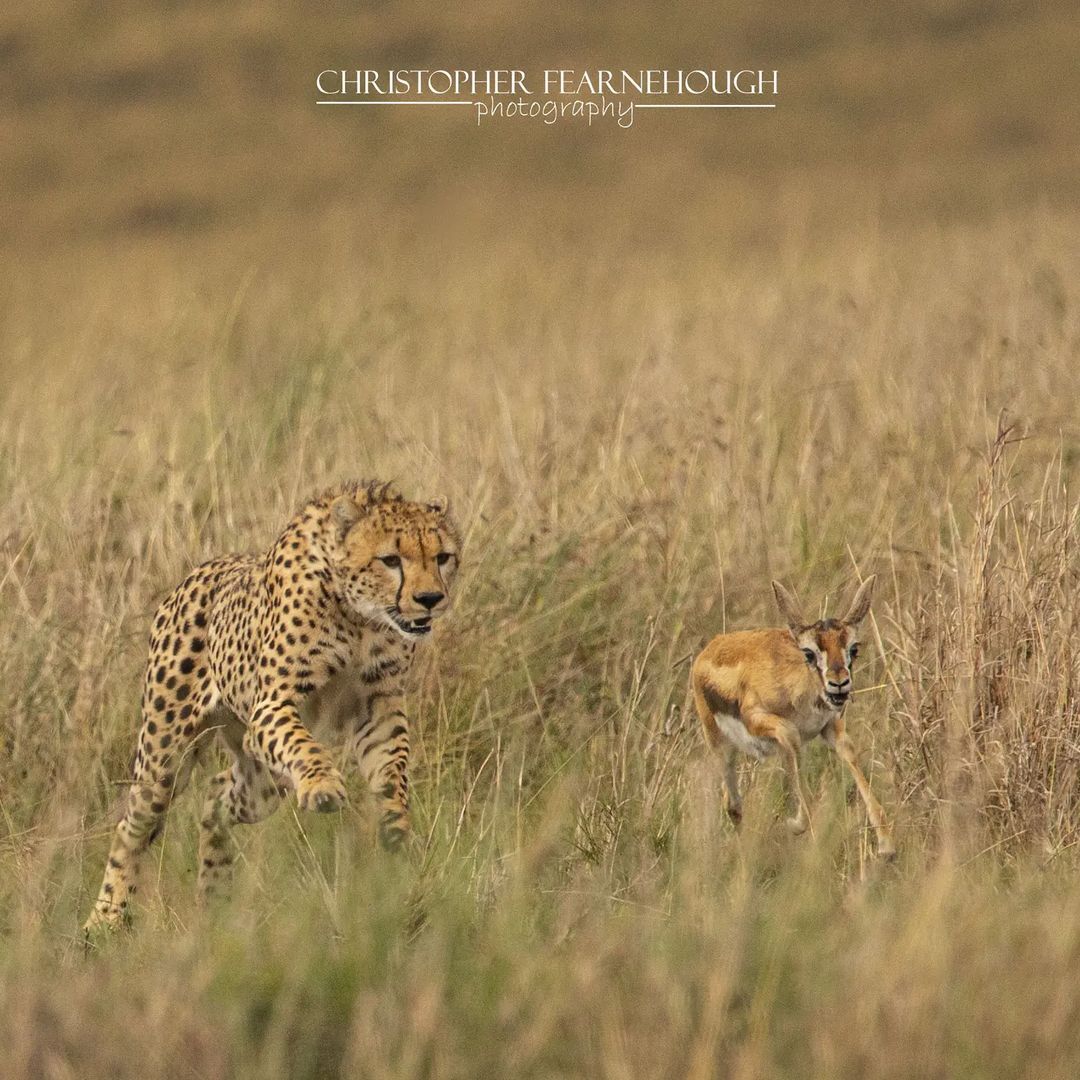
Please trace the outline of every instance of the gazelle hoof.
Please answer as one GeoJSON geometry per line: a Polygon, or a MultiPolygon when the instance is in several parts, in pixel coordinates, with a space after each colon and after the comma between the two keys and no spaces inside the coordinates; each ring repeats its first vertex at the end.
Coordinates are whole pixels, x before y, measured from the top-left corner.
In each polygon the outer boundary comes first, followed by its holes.
{"type": "Polygon", "coordinates": [[[809,824],[808,820],[798,817],[786,819],[785,824],[787,828],[792,835],[801,835],[807,831],[809,824]]]}

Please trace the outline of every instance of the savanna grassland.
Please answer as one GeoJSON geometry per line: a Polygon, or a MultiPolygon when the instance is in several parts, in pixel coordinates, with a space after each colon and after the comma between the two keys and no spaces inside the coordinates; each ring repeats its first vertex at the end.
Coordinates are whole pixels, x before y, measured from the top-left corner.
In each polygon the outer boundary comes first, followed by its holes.
{"type": "Polygon", "coordinates": [[[813,4],[699,12],[528,4],[438,13],[429,8],[131,2],[110,6],[42,2],[0,12],[0,750],[0,1075],[6,1078],[161,1077],[1069,1077],[1080,1071],[1080,158],[1080,22],[1071,3],[813,4]],[[208,770],[176,804],[147,867],[135,929],[86,954],[78,929],[92,904],[134,746],[146,635],[153,608],[192,565],[221,552],[266,547],[304,495],[351,475],[394,478],[409,495],[448,494],[466,538],[454,609],[427,647],[412,691],[414,847],[398,860],[379,853],[364,791],[334,820],[285,811],[245,832],[234,902],[207,913],[194,904],[195,818],[208,770]],[[735,833],[719,806],[717,773],[685,708],[689,658],[717,631],[774,622],[769,580],[784,579],[814,611],[841,606],[853,582],[875,572],[879,585],[847,722],[875,789],[895,821],[899,860],[879,865],[855,788],[821,744],[803,751],[814,835],[787,835],[778,765],[745,763],[745,822],[735,833]],[[631,128],[472,123],[439,110],[316,110],[312,79],[321,68],[426,64],[461,66],[761,66],[781,70],[781,106],[772,114],[642,114],[631,128]]]}

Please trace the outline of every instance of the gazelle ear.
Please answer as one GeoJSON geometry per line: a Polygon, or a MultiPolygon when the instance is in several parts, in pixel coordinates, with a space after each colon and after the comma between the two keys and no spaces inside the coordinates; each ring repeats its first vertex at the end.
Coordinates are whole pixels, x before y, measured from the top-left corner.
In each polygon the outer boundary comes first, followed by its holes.
{"type": "Polygon", "coordinates": [[[786,588],[777,581],[773,581],[772,585],[778,608],[781,615],[794,635],[798,635],[808,624],[804,618],[797,600],[786,588]]]}
{"type": "Polygon", "coordinates": [[[331,516],[338,528],[340,537],[344,538],[350,528],[360,518],[360,510],[353,498],[347,494],[342,494],[333,500],[331,504],[331,516]]]}
{"type": "Polygon", "coordinates": [[[847,613],[842,620],[846,624],[854,626],[859,624],[866,616],[870,609],[873,590],[877,575],[872,575],[864,581],[854,596],[847,613]]]}
{"type": "Polygon", "coordinates": [[[435,513],[445,516],[449,510],[449,499],[445,496],[436,496],[426,501],[426,505],[429,510],[435,513]]]}

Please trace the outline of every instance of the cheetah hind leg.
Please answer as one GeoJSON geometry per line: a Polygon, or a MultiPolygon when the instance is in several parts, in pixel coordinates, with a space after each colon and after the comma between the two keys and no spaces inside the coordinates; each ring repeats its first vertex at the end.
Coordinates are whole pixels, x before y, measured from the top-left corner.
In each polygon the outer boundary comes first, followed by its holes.
{"type": "Polygon", "coordinates": [[[144,725],[125,811],[115,830],[106,865],[103,881],[94,908],[83,927],[87,944],[91,945],[112,931],[131,922],[131,902],[137,891],[140,861],[161,830],[169,805],[187,786],[196,758],[190,743],[176,728],[167,749],[152,749],[153,734],[148,734],[149,717],[144,725]]]}
{"type": "Polygon", "coordinates": [[[200,819],[198,889],[200,902],[207,904],[226,897],[230,890],[237,851],[232,828],[238,824],[253,824],[271,815],[281,803],[285,792],[265,765],[248,753],[241,751],[232,766],[212,778],[200,819]]]}

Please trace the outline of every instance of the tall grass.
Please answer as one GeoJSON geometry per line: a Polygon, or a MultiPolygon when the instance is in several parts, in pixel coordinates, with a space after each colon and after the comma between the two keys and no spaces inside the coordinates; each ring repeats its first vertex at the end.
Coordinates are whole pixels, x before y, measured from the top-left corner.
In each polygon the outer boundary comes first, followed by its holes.
{"type": "Polygon", "coordinates": [[[0,222],[0,1049],[2,1077],[638,1077],[1075,1076],[1080,1068],[1078,477],[1080,470],[1080,215],[1076,214],[1077,21],[1071,5],[927,1],[898,10],[826,0],[795,10],[717,7],[714,23],[602,5],[488,5],[477,15],[413,2],[385,8],[132,3],[108,13],[52,2],[0,12],[7,153],[0,174],[9,211],[0,222]],[[467,538],[454,612],[427,645],[412,689],[415,844],[397,861],[379,854],[364,791],[333,821],[285,810],[246,831],[234,901],[205,913],[194,905],[195,814],[206,772],[174,808],[147,868],[135,930],[88,954],[77,931],[93,900],[132,756],[147,626],[155,605],[194,563],[223,551],[264,548],[308,492],[359,475],[396,479],[407,494],[449,494],[467,538]],[[775,764],[744,762],[745,818],[736,833],[720,810],[715,769],[685,708],[689,658],[717,631],[774,622],[769,579],[784,579],[811,609],[835,609],[855,577],[874,572],[880,583],[848,723],[874,787],[895,822],[900,860],[878,865],[860,802],[840,766],[817,744],[803,753],[814,833],[791,839],[778,822],[784,793],[775,764]],[[716,42],[717,65],[758,57],[783,68],[783,108],[752,122],[639,122],[629,133],[474,129],[429,116],[341,117],[309,105],[310,75],[331,63],[694,64],[716,42]]]}
{"type": "Polygon", "coordinates": [[[421,277],[404,312],[399,279],[327,275],[316,311],[295,303],[287,267],[270,265],[253,284],[225,261],[213,292],[178,271],[131,285],[103,276],[68,295],[64,318],[42,323],[37,305],[9,320],[2,441],[3,644],[0,1022],[8,1075],[542,1076],[1070,1075],[1076,1064],[1078,737],[1076,426],[1076,254],[1065,241],[1071,217],[897,237],[871,231],[791,272],[753,263],[726,275],[710,256],[582,284],[554,254],[503,278],[499,263],[421,277]],[[91,901],[131,754],[148,613],[188,566],[216,551],[264,546],[305,492],[354,473],[396,477],[408,492],[449,492],[468,538],[456,612],[423,659],[414,691],[416,846],[398,863],[377,854],[362,790],[339,821],[300,819],[290,810],[246,834],[238,894],[230,908],[205,914],[193,906],[195,791],[175,806],[149,872],[137,931],[86,957],[76,930],[91,901]],[[901,861],[879,868],[859,803],[836,764],[817,746],[805,752],[815,834],[793,841],[776,825],[783,792],[774,767],[752,764],[744,827],[737,835],[720,814],[713,768],[683,710],[689,656],[715,631],[770,621],[769,576],[787,579],[813,607],[835,605],[854,574],[882,575],[850,726],[897,826],[901,861]]]}

